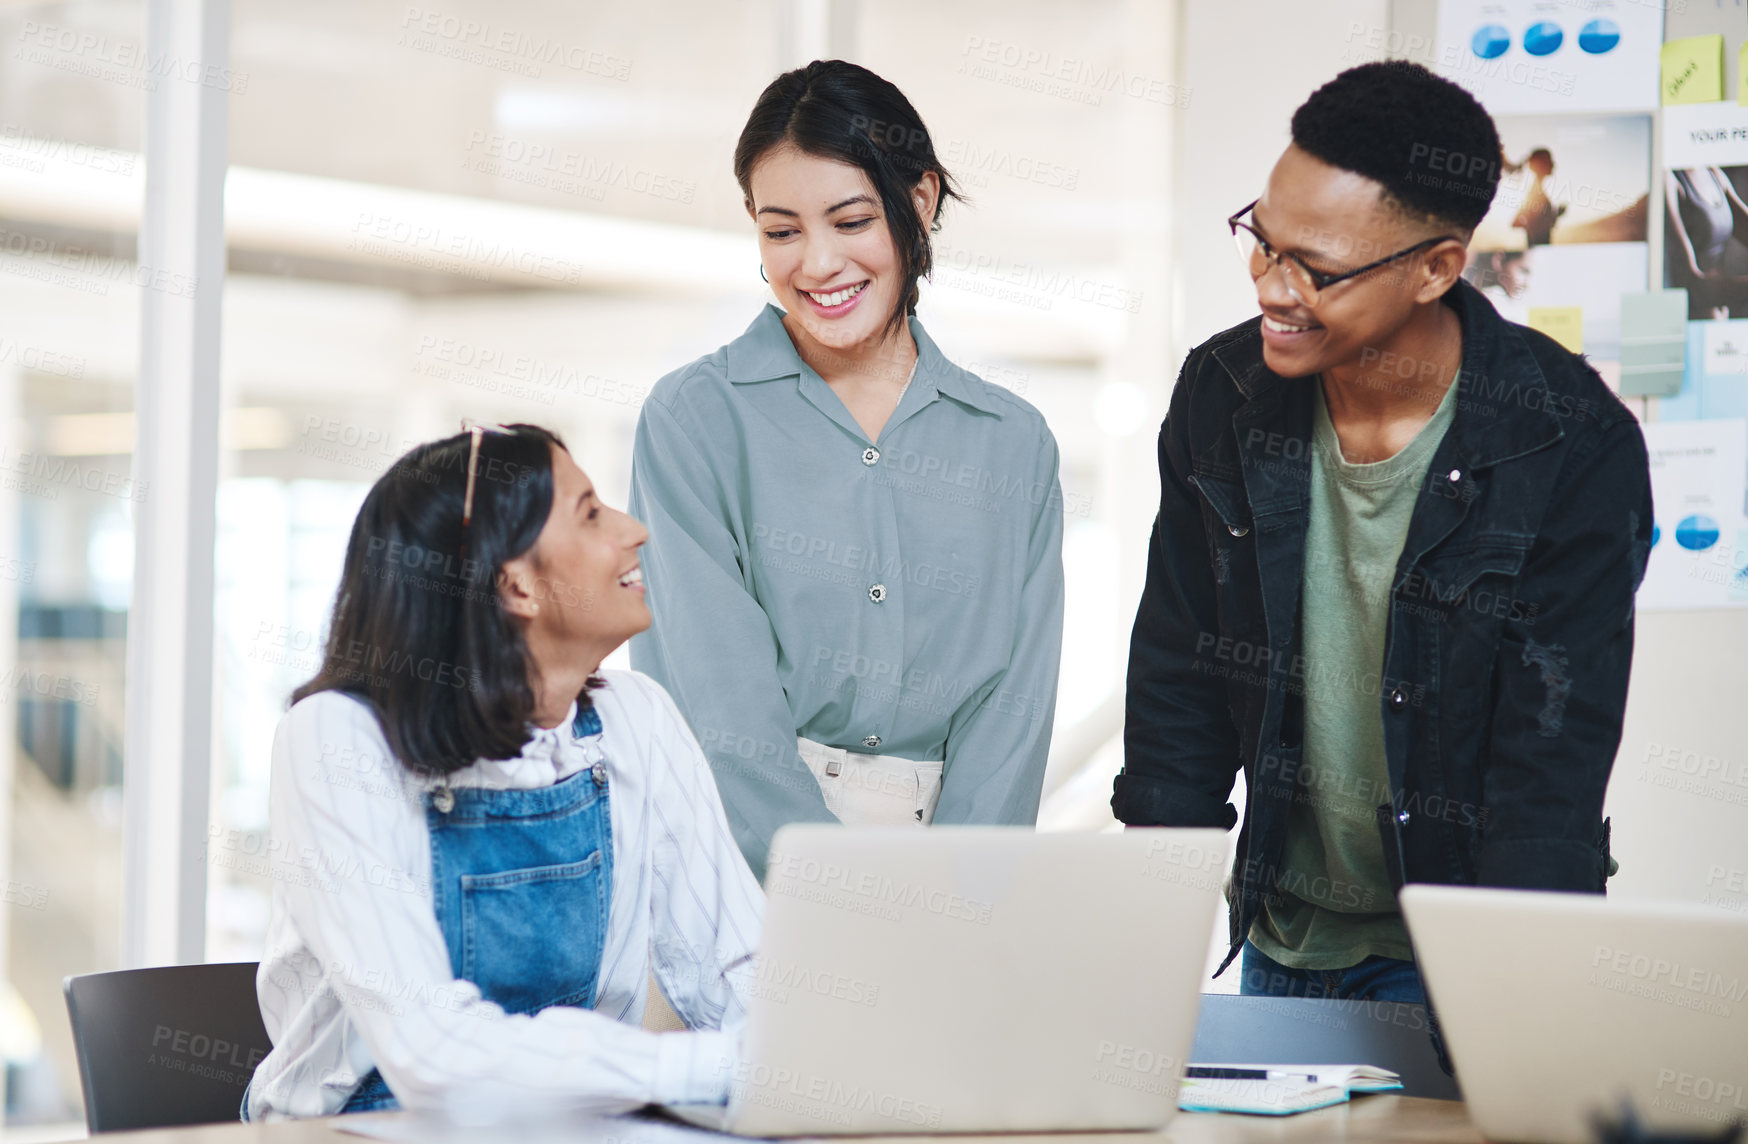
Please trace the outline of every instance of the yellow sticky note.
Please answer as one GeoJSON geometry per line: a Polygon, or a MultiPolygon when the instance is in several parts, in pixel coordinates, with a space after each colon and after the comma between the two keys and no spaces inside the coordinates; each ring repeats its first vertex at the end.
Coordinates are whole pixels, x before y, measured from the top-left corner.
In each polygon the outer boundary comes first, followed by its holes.
{"type": "Polygon", "coordinates": [[[1738,101],[1740,105],[1748,106],[1748,41],[1744,41],[1738,53],[1738,101]]]}
{"type": "Polygon", "coordinates": [[[1685,38],[1666,42],[1661,49],[1661,102],[1664,106],[1713,102],[1723,100],[1723,37],[1720,33],[1685,38]]]}
{"type": "Polygon", "coordinates": [[[1559,307],[1530,307],[1527,312],[1528,326],[1549,336],[1573,353],[1583,353],[1582,306],[1563,306],[1559,307]]]}

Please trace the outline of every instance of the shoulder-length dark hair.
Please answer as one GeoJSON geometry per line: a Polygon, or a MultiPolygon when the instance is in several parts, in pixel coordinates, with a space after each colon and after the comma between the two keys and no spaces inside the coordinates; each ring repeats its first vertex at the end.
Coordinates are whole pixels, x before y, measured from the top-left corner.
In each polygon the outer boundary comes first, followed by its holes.
{"type": "MultiPolygon", "coordinates": [[[[556,433],[522,424],[481,434],[471,522],[464,532],[462,522],[471,440],[470,432],[417,446],[396,461],[368,492],[350,535],[321,670],[291,696],[294,703],[319,692],[335,689],[363,699],[374,709],[393,754],[413,773],[442,777],[481,759],[513,759],[528,741],[534,696],[530,681],[536,667],[520,629],[500,605],[496,581],[504,564],[530,550],[547,521],[553,500],[552,446],[565,447],[556,433]]],[[[593,677],[576,699],[586,707],[588,689],[601,683],[593,677]]]]}
{"type": "Polygon", "coordinates": [[[733,173],[750,204],[751,176],[756,163],[771,149],[789,143],[807,154],[848,163],[862,169],[876,190],[908,284],[887,324],[888,332],[902,327],[907,314],[916,313],[919,280],[932,270],[931,232],[938,229],[948,199],[965,200],[936,155],[930,135],[913,106],[897,87],[865,68],[842,60],[818,60],[778,76],[760,95],[736,144],[733,173]],[[935,173],[941,186],[933,217],[925,225],[909,196],[926,171],[935,173]]]}

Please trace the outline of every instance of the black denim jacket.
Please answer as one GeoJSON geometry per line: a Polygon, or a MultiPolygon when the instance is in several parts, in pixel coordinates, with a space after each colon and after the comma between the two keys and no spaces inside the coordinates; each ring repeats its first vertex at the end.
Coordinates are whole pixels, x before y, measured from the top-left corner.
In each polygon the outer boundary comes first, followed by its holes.
{"type": "MultiPolygon", "coordinates": [[[[1649,550],[1653,520],[1646,449],[1637,422],[1584,361],[1538,332],[1504,321],[1474,288],[1460,281],[1444,299],[1462,319],[1463,356],[1454,422],[1431,462],[1394,576],[1384,658],[1377,677],[1357,684],[1378,693],[1391,790],[1378,793],[1377,821],[1393,880],[1601,892],[1610,865],[1603,799],[1621,731],[1633,640],[1634,598],[1649,550]]],[[[1237,768],[1246,771],[1248,808],[1233,867],[1231,941],[1235,955],[1267,895],[1276,893],[1289,807],[1313,776],[1301,774],[1303,698],[1299,613],[1308,516],[1314,380],[1280,378],[1264,365],[1257,318],[1199,345],[1186,359],[1159,439],[1161,502],[1129,658],[1124,771],[1116,778],[1112,809],[1128,825],[1234,826],[1238,813],[1227,800],[1237,768]]],[[[1415,363],[1378,362],[1386,371],[1411,372],[1415,363]]]]}

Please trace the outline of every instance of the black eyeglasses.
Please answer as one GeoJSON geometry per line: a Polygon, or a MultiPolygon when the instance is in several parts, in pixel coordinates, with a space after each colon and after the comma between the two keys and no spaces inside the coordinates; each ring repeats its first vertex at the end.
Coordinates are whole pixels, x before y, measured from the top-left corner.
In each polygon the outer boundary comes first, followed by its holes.
{"type": "Polygon", "coordinates": [[[1240,254],[1254,279],[1262,278],[1271,264],[1280,267],[1289,291],[1302,305],[1315,306],[1324,290],[1337,283],[1359,276],[1454,237],[1447,235],[1433,237],[1355,269],[1336,274],[1316,270],[1306,264],[1296,253],[1278,251],[1252,226],[1239,220],[1261,200],[1256,200],[1229,217],[1228,221],[1240,254]],[[1258,258],[1263,262],[1259,269],[1258,258]]]}

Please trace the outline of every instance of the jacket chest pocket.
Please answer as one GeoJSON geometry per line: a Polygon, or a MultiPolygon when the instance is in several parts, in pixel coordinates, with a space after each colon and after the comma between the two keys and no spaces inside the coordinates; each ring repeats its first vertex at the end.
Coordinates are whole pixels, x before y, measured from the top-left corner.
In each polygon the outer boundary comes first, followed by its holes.
{"type": "Polygon", "coordinates": [[[1502,536],[1485,538],[1431,554],[1417,565],[1397,592],[1398,602],[1441,623],[1465,628],[1477,626],[1491,632],[1501,621],[1532,623],[1543,602],[1523,599],[1515,590],[1531,537],[1502,536]]]}

